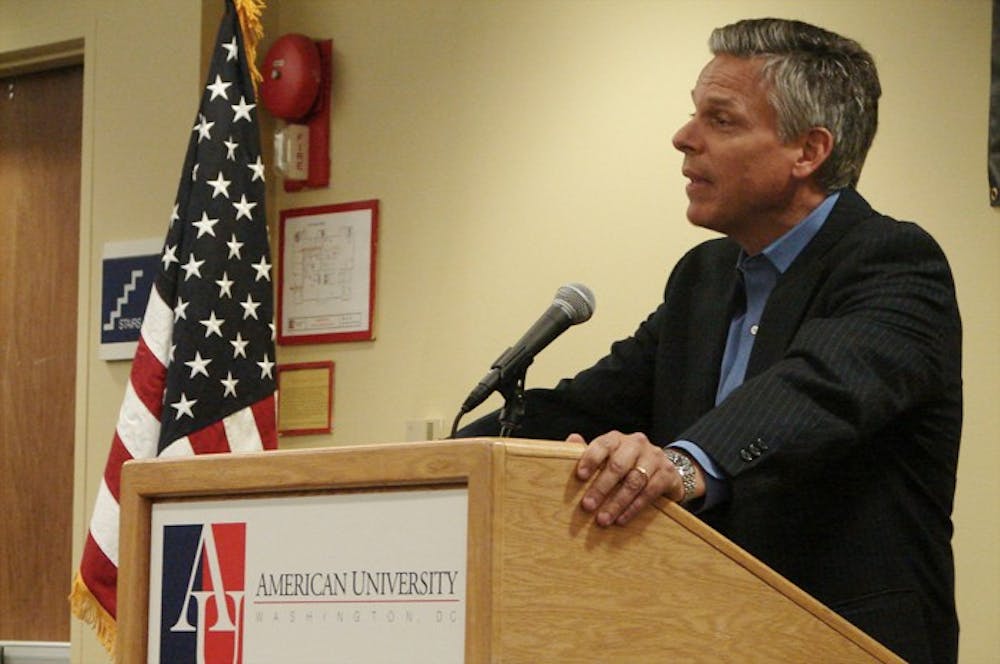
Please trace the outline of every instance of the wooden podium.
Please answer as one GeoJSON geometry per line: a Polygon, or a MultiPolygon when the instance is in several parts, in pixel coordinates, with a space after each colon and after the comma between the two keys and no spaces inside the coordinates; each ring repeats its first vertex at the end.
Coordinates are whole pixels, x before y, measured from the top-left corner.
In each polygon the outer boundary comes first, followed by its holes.
{"type": "Polygon", "coordinates": [[[136,461],[125,464],[122,480],[117,652],[121,661],[131,663],[147,661],[151,513],[154,502],[196,499],[243,499],[247,497],[465,486],[468,494],[465,661],[507,663],[717,661],[750,662],[901,662],[891,652],[675,504],[663,499],[624,527],[599,528],[578,506],[584,487],[572,474],[581,446],[547,441],[469,439],[463,440],[362,446],[136,461]]]}

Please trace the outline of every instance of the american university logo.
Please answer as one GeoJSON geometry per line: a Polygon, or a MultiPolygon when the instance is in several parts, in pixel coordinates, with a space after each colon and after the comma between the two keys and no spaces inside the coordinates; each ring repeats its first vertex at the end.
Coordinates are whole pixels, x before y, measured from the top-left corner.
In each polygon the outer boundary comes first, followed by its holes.
{"type": "Polygon", "coordinates": [[[150,593],[148,645],[149,661],[164,664],[275,664],[311,662],[409,662],[460,663],[464,659],[466,614],[467,489],[445,489],[268,497],[233,500],[162,501],[153,506],[150,522],[150,593]],[[430,539],[424,536],[426,522],[450,525],[430,539]]]}
{"type": "Polygon", "coordinates": [[[164,525],[160,639],[160,661],[175,664],[242,664],[245,608],[246,523],[217,523],[213,524],[164,525]]]}

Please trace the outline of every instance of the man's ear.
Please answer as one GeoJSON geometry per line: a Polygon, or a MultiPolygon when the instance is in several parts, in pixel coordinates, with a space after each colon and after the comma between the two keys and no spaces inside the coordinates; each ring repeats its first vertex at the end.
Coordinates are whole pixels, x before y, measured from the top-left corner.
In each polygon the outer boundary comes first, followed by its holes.
{"type": "Polygon", "coordinates": [[[793,175],[805,179],[813,175],[828,158],[833,148],[834,138],[829,130],[824,127],[812,127],[800,140],[801,152],[793,167],[793,175]]]}

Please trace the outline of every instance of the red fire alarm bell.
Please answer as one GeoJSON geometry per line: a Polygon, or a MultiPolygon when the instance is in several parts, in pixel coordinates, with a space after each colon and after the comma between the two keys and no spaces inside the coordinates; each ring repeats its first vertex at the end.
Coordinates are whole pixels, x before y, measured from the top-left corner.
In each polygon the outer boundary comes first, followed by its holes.
{"type": "Polygon", "coordinates": [[[276,40],[265,57],[260,93],[262,104],[273,115],[287,123],[276,131],[275,140],[276,166],[285,177],[284,186],[286,191],[297,191],[306,187],[326,187],[329,183],[329,137],[332,40],[312,40],[304,35],[292,33],[284,35],[276,40]]]}

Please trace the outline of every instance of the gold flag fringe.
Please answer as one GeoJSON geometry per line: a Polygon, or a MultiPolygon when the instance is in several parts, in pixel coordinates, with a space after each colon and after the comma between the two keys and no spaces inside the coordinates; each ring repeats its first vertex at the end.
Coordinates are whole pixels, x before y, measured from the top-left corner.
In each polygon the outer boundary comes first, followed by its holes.
{"type": "Polygon", "coordinates": [[[83,581],[82,577],[77,573],[74,579],[72,588],[69,598],[72,613],[75,617],[88,624],[94,629],[97,637],[114,661],[116,661],[116,651],[115,647],[116,633],[116,621],[100,604],[83,581]]]}
{"type": "Polygon", "coordinates": [[[261,15],[266,6],[265,0],[234,0],[240,22],[246,54],[246,59],[256,95],[258,85],[262,80],[262,76],[256,64],[257,45],[263,36],[263,29],[261,21],[261,15]]]}

